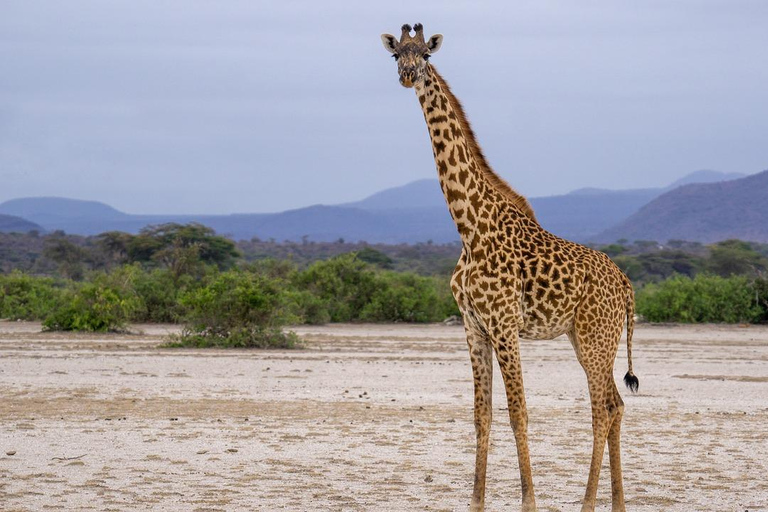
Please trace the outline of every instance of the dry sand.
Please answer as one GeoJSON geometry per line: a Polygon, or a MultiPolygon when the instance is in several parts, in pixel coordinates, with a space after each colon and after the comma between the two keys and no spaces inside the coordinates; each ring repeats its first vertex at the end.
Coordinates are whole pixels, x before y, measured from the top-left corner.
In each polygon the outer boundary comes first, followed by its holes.
{"type": "MultiPolygon", "coordinates": [[[[306,350],[286,351],[183,350],[157,348],[171,327],[138,326],[143,335],[79,335],[40,333],[38,324],[0,322],[0,510],[190,510],[466,510],[471,493],[474,452],[471,375],[461,327],[393,325],[337,325],[297,329],[308,342],[306,350]]],[[[768,329],[764,327],[683,326],[641,326],[635,331],[635,369],[641,383],[638,395],[623,392],[627,406],[623,429],[624,476],[629,511],[768,511],[768,329]]],[[[576,511],[584,490],[591,448],[591,426],[585,379],[567,339],[522,344],[529,411],[532,460],[538,505],[542,511],[576,511]]],[[[519,487],[514,442],[504,409],[503,391],[497,373],[487,510],[519,510],[519,487]]],[[[597,509],[610,509],[609,471],[605,456],[597,509]]],[[[626,371],[626,349],[622,345],[615,371],[618,381],[626,371]]]]}

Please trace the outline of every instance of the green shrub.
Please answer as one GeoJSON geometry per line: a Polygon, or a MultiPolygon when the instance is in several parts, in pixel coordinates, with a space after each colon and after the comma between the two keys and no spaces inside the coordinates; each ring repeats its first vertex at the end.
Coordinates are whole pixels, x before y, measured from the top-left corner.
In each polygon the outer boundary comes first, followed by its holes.
{"type": "Polygon", "coordinates": [[[448,278],[420,276],[416,274],[379,270],[375,271],[354,253],[347,253],[325,261],[315,263],[303,271],[293,275],[294,298],[299,314],[306,323],[371,321],[378,322],[433,322],[440,321],[449,316],[459,314],[450,290],[448,278]]]}
{"type": "Polygon", "coordinates": [[[177,323],[182,322],[187,310],[180,300],[182,294],[186,292],[202,286],[201,281],[189,275],[176,276],[170,269],[162,268],[157,268],[146,271],[141,271],[134,277],[133,286],[136,294],[141,300],[141,306],[132,319],[133,321],[155,323],[177,323]]]}
{"type": "Polygon", "coordinates": [[[737,276],[727,278],[704,274],[699,274],[692,279],[682,276],[673,277],[656,284],[649,284],[637,292],[637,312],[651,322],[673,322],[692,323],[701,322],[732,323],[757,321],[761,314],[761,309],[755,299],[755,288],[753,282],[745,277],[737,276]]]}
{"type": "Polygon", "coordinates": [[[184,293],[181,297],[181,304],[187,308],[186,323],[184,330],[174,345],[181,346],[249,347],[256,348],[290,348],[295,346],[298,340],[294,333],[284,333],[282,327],[296,319],[291,312],[291,304],[283,282],[262,275],[240,271],[229,271],[218,274],[208,285],[184,293]]]}
{"type": "Polygon", "coordinates": [[[298,274],[293,281],[294,286],[297,290],[309,292],[320,300],[326,309],[329,320],[333,322],[346,322],[359,320],[363,310],[371,300],[377,286],[375,273],[371,270],[367,264],[360,260],[353,254],[344,254],[328,260],[317,262],[298,274]]]}
{"type": "Polygon", "coordinates": [[[44,329],[49,330],[103,332],[106,331],[116,331],[124,329],[134,314],[141,306],[141,300],[126,287],[117,286],[110,284],[108,276],[102,276],[93,281],[80,284],[67,291],[58,307],[45,317],[43,324],[44,329]]]}
{"type": "Polygon", "coordinates": [[[0,275],[0,318],[15,320],[40,320],[54,310],[61,299],[62,291],[52,278],[34,277],[15,271],[9,275],[0,275]]]}
{"type": "Polygon", "coordinates": [[[327,323],[331,321],[329,309],[327,302],[308,291],[304,290],[299,291],[291,289],[287,292],[291,306],[291,310],[295,316],[301,323],[313,325],[319,325],[327,323]]]}
{"type": "Polygon", "coordinates": [[[369,303],[365,305],[360,314],[360,320],[382,322],[386,321],[405,322],[431,322],[442,321],[446,316],[445,305],[440,299],[435,280],[409,273],[401,273],[387,272],[377,275],[376,286],[369,303]]]}

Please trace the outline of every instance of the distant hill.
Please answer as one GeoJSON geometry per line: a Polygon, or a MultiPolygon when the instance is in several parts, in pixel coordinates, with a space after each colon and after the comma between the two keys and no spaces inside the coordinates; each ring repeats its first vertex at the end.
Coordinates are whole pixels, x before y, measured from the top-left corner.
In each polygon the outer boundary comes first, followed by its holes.
{"type": "Polygon", "coordinates": [[[547,197],[533,198],[530,201],[538,220],[543,227],[558,236],[577,241],[583,241],[596,234],[625,219],[661,193],[663,189],[636,189],[620,191],[605,190],[589,194],[581,193],[547,197]]]}
{"type": "MultiPolygon", "coordinates": [[[[663,192],[664,188],[617,191],[601,189],[585,189],[565,195],[533,198],[529,199],[540,223],[547,229],[563,237],[576,240],[582,240],[603,230],[632,214],[649,201],[663,192]]],[[[434,241],[447,242],[458,240],[456,230],[448,213],[444,197],[437,179],[429,179],[416,181],[405,185],[384,190],[355,203],[349,203],[341,206],[358,208],[394,218],[400,217],[397,212],[408,211],[412,214],[419,212],[420,216],[436,219],[428,238],[434,241]]],[[[423,242],[427,239],[416,239],[423,242]]]]}
{"type": "Polygon", "coordinates": [[[623,238],[630,240],[653,240],[665,242],[671,239],[679,239],[709,243],[731,238],[768,243],[768,170],[763,172],[738,179],[716,183],[684,185],[666,193],[650,202],[624,221],[592,238],[599,242],[611,242],[623,238]]]}
{"type": "Polygon", "coordinates": [[[304,237],[312,241],[334,241],[341,239],[351,242],[362,241],[392,244],[425,242],[430,240],[436,243],[447,243],[459,239],[446,207],[441,208],[370,210],[337,206],[318,206],[261,216],[257,219],[250,215],[231,216],[236,217],[243,230],[233,229],[232,218],[213,220],[205,223],[224,233],[243,233],[250,228],[251,235],[264,239],[286,240],[299,241],[304,237]],[[221,222],[221,229],[216,228],[217,222],[221,222]]]}
{"type": "Polygon", "coordinates": [[[236,240],[253,238],[300,241],[303,237],[313,241],[335,241],[339,239],[377,243],[416,243],[432,240],[436,243],[450,242],[458,237],[445,207],[421,210],[399,209],[374,212],[354,207],[317,205],[273,214],[191,215],[135,215],[124,213],[103,203],[62,198],[22,198],[0,203],[0,213],[19,213],[41,225],[29,223],[31,229],[54,231],[61,230],[71,234],[93,235],[113,230],[136,233],[146,226],[171,222],[181,223],[198,222],[236,240]]]}
{"type": "Polygon", "coordinates": [[[44,232],[45,230],[39,225],[17,216],[0,214],[0,232],[7,233],[26,233],[32,231],[44,232]]]}
{"type": "Polygon", "coordinates": [[[391,188],[375,193],[360,201],[352,203],[343,204],[338,206],[350,207],[368,210],[403,209],[442,208],[446,208],[446,203],[437,179],[425,179],[412,182],[405,185],[391,188]]]}
{"type": "MultiPolygon", "coordinates": [[[[531,204],[541,225],[558,236],[579,241],[585,241],[606,229],[624,220],[657,196],[682,184],[697,182],[716,182],[745,176],[742,174],[703,170],[692,172],[666,187],[622,190],[614,190],[595,188],[583,188],[564,195],[530,198],[531,204]]],[[[422,216],[428,216],[435,219],[433,241],[448,241],[459,240],[446,209],[444,196],[436,179],[415,181],[403,186],[391,188],[374,194],[360,201],[343,205],[382,213],[386,210],[409,210],[422,212],[422,216]]]]}
{"type": "Polygon", "coordinates": [[[680,186],[696,183],[712,183],[739,179],[747,176],[746,174],[740,173],[727,173],[710,170],[699,170],[688,174],[669,185],[665,190],[671,190],[680,186]]]}
{"type": "MultiPolygon", "coordinates": [[[[431,179],[416,181],[403,186],[383,190],[357,202],[338,205],[318,205],[272,214],[202,215],[135,215],[124,213],[101,202],[49,197],[16,199],[0,204],[0,214],[15,215],[38,224],[47,231],[62,230],[71,234],[92,235],[114,230],[136,233],[147,225],[175,222],[180,223],[198,222],[236,240],[253,238],[298,241],[304,238],[311,241],[334,241],[341,239],[351,242],[362,241],[393,244],[426,242],[445,243],[457,241],[458,235],[448,212],[438,181],[431,179]]],[[[534,198],[530,200],[540,222],[547,229],[560,236],[579,241],[585,241],[627,218],[651,200],[665,192],[664,188],[626,190],[618,191],[592,188],[579,190],[565,195],[534,198]]],[[[732,175],[710,171],[699,171],[682,178],[708,180],[726,179],[732,175]]]]}
{"type": "Polygon", "coordinates": [[[127,217],[129,215],[101,202],[52,197],[32,197],[30,198],[13,199],[0,204],[0,213],[14,215],[38,222],[44,223],[63,219],[89,218],[118,219],[127,217]]]}

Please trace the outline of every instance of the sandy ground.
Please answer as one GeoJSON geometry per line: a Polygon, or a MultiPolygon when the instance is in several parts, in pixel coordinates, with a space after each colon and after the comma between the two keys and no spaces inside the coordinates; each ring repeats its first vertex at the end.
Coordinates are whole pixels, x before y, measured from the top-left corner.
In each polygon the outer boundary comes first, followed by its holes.
{"type": "MultiPolygon", "coordinates": [[[[180,511],[287,510],[466,510],[471,493],[474,451],[471,372],[460,327],[392,325],[339,325],[299,328],[309,348],[295,351],[239,351],[158,349],[170,327],[138,326],[142,335],[72,335],[41,333],[35,323],[0,323],[0,510],[159,510],[180,511]]],[[[640,325],[635,332],[635,369],[642,383],[638,395],[624,394],[627,407],[623,430],[624,476],[629,511],[768,511],[768,331],[767,327],[664,327],[640,325]]],[[[576,511],[584,490],[591,448],[590,412],[584,376],[565,337],[550,342],[524,342],[522,349],[529,410],[532,459],[538,505],[544,511],[576,511]]],[[[497,373],[487,504],[488,510],[519,510],[519,486],[514,442],[505,412],[501,380],[497,373]]],[[[599,510],[610,509],[609,475],[606,455],[599,494],[599,510]]],[[[614,372],[619,380],[627,370],[623,346],[614,372]]]]}

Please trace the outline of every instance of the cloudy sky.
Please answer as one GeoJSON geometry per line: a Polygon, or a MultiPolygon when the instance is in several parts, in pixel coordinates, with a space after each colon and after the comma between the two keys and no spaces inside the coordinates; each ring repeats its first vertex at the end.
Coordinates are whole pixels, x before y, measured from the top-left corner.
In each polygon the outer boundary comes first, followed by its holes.
{"type": "Polygon", "coordinates": [[[51,195],[101,200],[129,213],[220,213],[277,211],[320,203],[331,204],[356,200],[379,190],[436,175],[427,134],[415,94],[398,85],[395,64],[380,44],[380,32],[398,33],[402,23],[424,22],[426,32],[446,36],[440,52],[432,59],[462,101],[491,163],[515,188],[530,196],[552,195],[583,187],[628,188],[664,185],[689,172],[701,169],[753,173],[768,168],[768,3],[760,0],[554,1],[403,1],[303,0],[257,1],[70,0],[66,1],[4,0],[0,1],[0,202],[15,197],[51,195]]]}

